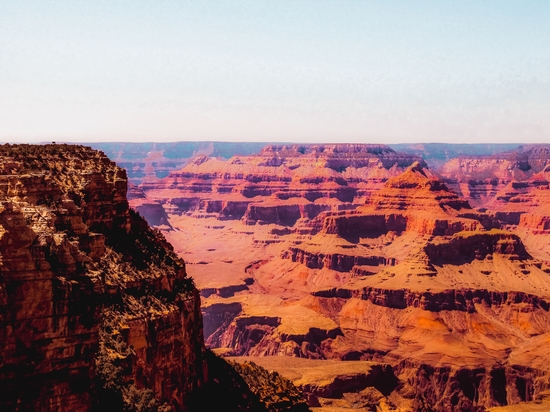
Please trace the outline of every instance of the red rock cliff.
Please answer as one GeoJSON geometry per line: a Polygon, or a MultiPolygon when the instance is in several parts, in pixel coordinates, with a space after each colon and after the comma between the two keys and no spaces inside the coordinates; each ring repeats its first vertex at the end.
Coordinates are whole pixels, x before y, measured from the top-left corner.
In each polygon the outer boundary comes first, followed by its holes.
{"type": "Polygon", "coordinates": [[[160,233],[149,228],[146,222],[128,207],[126,174],[102,153],[80,146],[56,145],[0,145],[0,348],[0,410],[69,411],[114,408],[137,411],[144,404],[156,410],[186,411],[186,399],[191,392],[202,385],[206,379],[199,296],[191,280],[187,277],[184,262],[178,258],[160,233]]]}
{"type": "Polygon", "coordinates": [[[419,159],[413,156],[397,153],[385,145],[348,144],[321,145],[278,145],[266,146],[257,155],[235,156],[226,161],[206,156],[198,156],[179,171],[172,172],[164,179],[154,182],[145,182],[139,186],[149,199],[160,201],[169,214],[194,214],[198,217],[216,217],[220,219],[242,219],[248,224],[263,223],[274,223],[292,226],[300,219],[308,220],[327,210],[338,210],[342,207],[353,208],[363,202],[363,197],[383,185],[387,179],[398,174],[419,159]]]}

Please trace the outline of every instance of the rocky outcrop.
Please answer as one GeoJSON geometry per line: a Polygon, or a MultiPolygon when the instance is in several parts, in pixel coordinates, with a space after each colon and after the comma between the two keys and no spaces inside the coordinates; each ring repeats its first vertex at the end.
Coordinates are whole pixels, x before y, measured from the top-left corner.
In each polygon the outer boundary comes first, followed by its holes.
{"type": "Polygon", "coordinates": [[[314,218],[324,211],[329,211],[332,209],[330,205],[306,202],[274,202],[255,204],[249,204],[243,219],[248,224],[276,224],[284,226],[294,226],[299,219],[305,220],[309,220],[314,218]]]}
{"type": "Polygon", "coordinates": [[[159,232],[150,229],[145,221],[128,207],[126,174],[103,154],[81,146],[53,145],[40,146],[20,145],[0,146],[0,162],[4,166],[0,179],[0,252],[2,259],[0,270],[0,344],[3,348],[0,366],[0,408],[6,410],[68,411],[123,407],[131,411],[147,399],[150,406],[175,411],[186,410],[186,398],[206,381],[199,296],[191,281],[186,275],[185,266],[159,232]]]}
{"type": "Polygon", "coordinates": [[[442,209],[445,211],[467,209],[472,209],[467,201],[448,188],[443,182],[422,163],[416,162],[403,173],[388,180],[384,186],[383,190],[376,192],[372,197],[368,199],[367,204],[376,209],[419,210],[423,210],[435,208],[437,210],[442,209]]]}
{"type": "Polygon", "coordinates": [[[389,232],[401,233],[405,231],[412,231],[422,234],[437,236],[451,235],[461,231],[468,231],[498,227],[498,222],[490,216],[479,212],[472,211],[468,202],[449,189],[439,178],[421,164],[417,162],[400,175],[390,178],[382,188],[368,197],[365,205],[355,211],[334,213],[323,215],[323,232],[329,234],[337,234],[342,237],[376,237],[389,232]]]}
{"type": "Polygon", "coordinates": [[[528,180],[534,175],[542,171],[550,163],[550,145],[526,145],[514,150],[496,155],[482,156],[462,156],[450,160],[441,167],[438,171],[444,178],[446,182],[451,188],[464,196],[475,206],[482,206],[495,198],[508,185],[513,182],[524,182],[528,180]]]}
{"type": "Polygon", "coordinates": [[[343,237],[351,235],[378,235],[392,231],[400,233],[406,230],[407,226],[407,217],[402,214],[390,213],[392,214],[367,214],[351,211],[353,212],[342,212],[326,215],[323,220],[323,232],[330,234],[336,234],[343,237]]]}
{"type": "MultiPolygon", "coordinates": [[[[479,367],[475,368],[455,367],[447,365],[434,367],[405,360],[392,367],[386,364],[378,364],[366,361],[323,361],[307,359],[287,359],[280,357],[245,357],[235,358],[238,363],[256,362],[265,368],[279,372],[282,376],[290,376],[296,386],[303,391],[311,406],[323,406],[329,408],[337,405],[344,410],[354,410],[360,405],[375,410],[385,407],[389,410],[421,411],[428,410],[436,412],[455,411],[482,411],[493,407],[528,402],[545,397],[548,390],[548,374],[540,370],[518,365],[497,365],[493,367],[479,367]]],[[[530,404],[519,404],[517,411],[537,410],[543,411],[539,401],[531,403],[531,407],[537,409],[521,409],[530,404]]],[[[515,410],[509,406],[502,412],[515,410]]]]}
{"type": "MultiPolygon", "coordinates": [[[[422,234],[437,236],[451,235],[463,231],[473,231],[484,228],[483,223],[475,219],[467,219],[460,217],[446,216],[432,217],[428,214],[424,215],[401,214],[390,211],[386,213],[370,212],[366,211],[331,214],[324,218],[322,231],[328,234],[336,234],[343,237],[364,236],[372,237],[381,235],[390,232],[394,232],[401,233],[405,231],[412,231],[422,234]]],[[[490,228],[497,223],[490,222],[486,228],[490,228]]]]}
{"type": "Polygon", "coordinates": [[[407,382],[404,390],[409,391],[414,400],[413,405],[414,410],[420,410],[447,411],[451,410],[462,411],[482,411],[489,407],[513,404],[532,400],[542,391],[548,389],[548,374],[542,371],[519,365],[496,365],[491,368],[469,368],[433,367],[426,365],[420,365],[404,361],[396,368],[396,374],[403,381],[407,382]]]}
{"type": "Polygon", "coordinates": [[[369,301],[376,305],[396,309],[403,309],[412,307],[434,312],[449,310],[465,311],[472,313],[476,311],[475,304],[485,304],[489,306],[497,306],[515,304],[524,304],[523,311],[527,312],[541,309],[548,312],[550,306],[548,301],[540,297],[522,292],[500,292],[484,290],[447,290],[439,292],[419,292],[406,289],[386,289],[370,287],[366,287],[359,290],[353,290],[342,288],[312,292],[314,296],[326,298],[357,298],[369,301]]]}
{"type": "Polygon", "coordinates": [[[322,358],[326,356],[323,344],[343,334],[333,321],[311,310],[303,308],[297,311],[290,307],[275,311],[276,307],[280,306],[281,300],[272,296],[262,300],[261,306],[256,302],[252,305],[246,298],[241,301],[235,298],[231,301],[207,300],[202,309],[205,327],[205,338],[207,346],[214,348],[227,348],[230,354],[236,356],[259,356],[282,355],[299,357],[322,358]]]}
{"type": "Polygon", "coordinates": [[[254,316],[232,312],[217,313],[216,308],[210,306],[203,309],[207,332],[213,331],[209,336],[205,334],[207,346],[214,348],[231,348],[231,354],[235,356],[267,356],[278,355],[313,358],[324,358],[326,354],[323,348],[323,342],[333,339],[342,334],[339,328],[320,328],[312,327],[300,332],[289,332],[280,327],[282,318],[275,316],[260,315],[254,316]]]}
{"type": "Polygon", "coordinates": [[[366,373],[345,373],[346,365],[341,365],[341,371],[339,376],[330,376],[322,382],[304,382],[301,387],[304,393],[310,398],[330,398],[335,399],[342,398],[344,393],[359,392],[370,387],[376,388],[379,392],[385,395],[389,395],[394,390],[398,383],[391,366],[383,364],[370,364],[370,370],[366,373]]]}
{"type": "Polygon", "coordinates": [[[513,181],[497,193],[494,200],[489,205],[492,209],[497,211],[496,216],[500,218],[507,223],[515,225],[538,232],[542,231],[546,231],[550,229],[550,208],[550,166],[548,166],[542,172],[534,175],[529,179],[523,182],[513,181]]]}
{"type": "Polygon", "coordinates": [[[372,267],[381,266],[393,266],[397,263],[395,258],[389,258],[381,256],[363,256],[349,255],[338,253],[319,253],[309,252],[296,247],[292,247],[282,253],[282,259],[289,259],[293,262],[297,262],[303,264],[309,268],[316,269],[320,269],[325,268],[342,272],[350,272],[355,266],[368,266],[372,267]]]}
{"type": "Polygon", "coordinates": [[[292,225],[299,219],[311,219],[326,210],[338,210],[339,205],[352,203],[384,184],[387,179],[399,173],[418,159],[413,156],[400,154],[382,145],[337,144],[333,145],[305,145],[267,146],[254,156],[235,156],[226,161],[206,156],[199,156],[179,171],[170,173],[167,177],[159,181],[143,182],[140,186],[150,199],[161,201],[169,213],[194,213],[198,215],[216,216],[221,219],[243,219],[247,224],[268,223],[292,225]]]}
{"type": "Polygon", "coordinates": [[[541,232],[546,232],[550,231],[550,211],[548,215],[530,214],[531,213],[521,215],[519,223],[519,226],[528,228],[540,233],[541,232]]]}
{"type": "Polygon", "coordinates": [[[248,200],[237,201],[225,200],[201,200],[198,206],[198,210],[207,214],[211,214],[220,219],[241,219],[249,209],[249,206],[252,202],[248,200]]]}
{"type": "Polygon", "coordinates": [[[299,334],[293,334],[283,333],[277,329],[279,322],[276,317],[253,317],[249,318],[240,318],[233,322],[219,335],[212,335],[206,342],[209,347],[232,348],[230,354],[234,356],[287,356],[322,359],[328,356],[323,343],[334,339],[343,333],[337,328],[329,330],[311,328],[307,333],[299,334]]]}
{"type": "Polygon", "coordinates": [[[377,164],[381,163],[384,168],[389,169],[396,165],[400,167],[408,167],[416,157],[407,154],[397,153],[386,145],[368,144],[304,144],[300,145],[272,145],[264,147],[259,154],[266,157],[269,164],[275,165],[279,163],[281,158],[287,158],[302,157],[319,159],[325,162],[326,167],[334,170],[345,169],[349,167],[360,168],[371,166],[373,163],[377,164]]]}
{"type": "MultiPolygon", "coordinates": [[[[399,259],[392,255],[371,252],[367,241],[385,236],[399,236],[413,231],[419,237],[425,235],[434,238],[454,235],[460,233],[470,233],[457,238],[447,245],[435,246],[436,241],[429,243],[426,249],[429,253],[425,260],[426,273],[435,274],[431,261],[442,260],[437,255],[437,250],[448,248],[448,256],[463,255],[468,248],[467,256],[484,247],[482,237],[474,237],[474,233],[486,233],[485,229],[491,229],[499,224],[492,216],[479,212],[472,211],[468,203],[445,186],[443,182],[421,164],[417,162],[399,176],[390,178],[380,190],[368,198],[365,205],[353,211],[325,212],[314,219],[304,229],[310,229],[311,235],[320,232],[319,236],[336,236],[350,242],[339,246],[322,246],[331,242],[324,242],[318,239],[313,242],[304,242],[296,246],[292,246],[281,254],[282,258],[298,262],[312,269],[320,269],[325,268],[342,272],[351,272],[355,267],[366,266],[384,266],[395,265],[399,259]]],[[[502,250],[505,235],[497,236],[493,234],[486,236],[492,250],[496,251],[496,242],[502,250]]],[[[521,241],[517,240],[518,248],[522,248],[521,241]]],[[[518,253],[527,253],[518,249],[518,253]]]]}
{"type": "MultiPolygon", "coordinates": [[[[390,365],[361,361],[348,361],[344,362],[335,360],[327,361],[279,356],[267,356],[265,357],[241,357],[233,358],[237,362],[245,365],[251,362],[257,363],[267,369],[289,377],[292,381],[304,394],[308,401],[310,406],[322,406],[328,408],[338,406],[338,410],[353,410],[359,407],[366,409],[375,409],[386,402],[391,409],[396,409],[396,405],[386,397],[394,392],[399,383],[390,365]]],[[[397,399],[392,395],[392,400],[397,399]]]]}
{"type": "Polygon", "coordinates": [[[137,186],[131,183],[128,183],[127,196],[128,200],[139,199],[145,199],[146,197],[145,193],[137,186]]]}
{"type": "Polygon", "coordinates": [[[492,230],[488,232],[461,232],[456,234],[449,240],[445,239],[428,243],[424,249],[430,261],[434,263],[451,263],[462,264],[475,259],[482,260],[495,254],[504,255],[511,259],[518,260],[524,260],[531,259],[519,237],[513,233],[499,230],[492,230]]]}
{"type": "Polygon", "coordinates": [[[288,380],[279,375],[278,372],[268,371],[251,362],[246,362],[242,364],[236,363],[231,364],[238,373],[242,376],[252,392],[260,394],[261,400],[267,407],[269,411],[309,412],[310,410],[300,391],[288,380]]]}
{"type": "Polygon", "coordinates": [[[242,306],[239,302],[229,303],[230,304],[224,303],[210,305],[207,310],[203,310],[204,334],[205,339],[209,339],[216,331],[225,329],[242,311],[242,306]]]}
{"type": "Polygon", "coordinates": [[[135,200],[130,203],[133,209],[137,211],[150,225],[157,226],[165,226],[170,228],[171,226],[169,222],[167,214],[163,206],[160,202],[142,201],[137,201],[135,200]]]}

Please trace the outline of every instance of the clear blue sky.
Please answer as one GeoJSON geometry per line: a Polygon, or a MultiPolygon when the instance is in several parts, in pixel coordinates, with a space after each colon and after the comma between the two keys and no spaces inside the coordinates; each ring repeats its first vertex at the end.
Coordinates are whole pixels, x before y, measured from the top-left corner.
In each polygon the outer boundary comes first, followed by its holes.
{"type": "Polygon", "coordinates": [[[550,142],[550,1],[488,1],[295,0],[125,1],[50,1],[0,0],[0,141],[151,141],[206,140],[335,142],[534,142],[550,142]]]}

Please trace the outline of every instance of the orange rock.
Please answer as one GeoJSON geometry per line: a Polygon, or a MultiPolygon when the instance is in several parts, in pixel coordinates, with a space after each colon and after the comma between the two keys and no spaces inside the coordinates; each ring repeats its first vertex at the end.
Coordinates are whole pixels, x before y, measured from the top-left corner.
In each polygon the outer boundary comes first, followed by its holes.
{"type": "Polygon", "coordinates": [[[206,381],[199,294],[186,274],[184,261],[177,257],[160,232],[152,230],[128,205],[126,173],[101,153],[82,146],[56,145],[2,145],[0,149],[0,199],[0,348],[0,410],[85,411],[96,405],[109,409],[117,405],[101,403],[102,385],[95,383],[109,381],[112,402],[121,401],[132,383],[136,397],[148,387],[159,405],[167,401],[183,410],[190,393],[206,381]]]}

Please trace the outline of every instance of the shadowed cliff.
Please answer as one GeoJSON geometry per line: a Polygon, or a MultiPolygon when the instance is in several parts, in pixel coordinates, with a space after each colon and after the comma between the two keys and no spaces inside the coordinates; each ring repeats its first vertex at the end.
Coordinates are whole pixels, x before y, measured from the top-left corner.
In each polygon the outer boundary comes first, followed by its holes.
{"type": "Polygon", "coordinates": [[[127,183],[126,174],[102,153],[80,146],[56,145],[5,145],[0,147],[0,252],[2,259],[0,270],[0,343],[3,349],[0,367],[0,405],[2,410],[66,411],[114,408],[129,410],[185,410],[188,395],[204,384],[206,378],[200,301],[192,280],[186,276],[185,265],[158,231],[151,229],[143,219],[129,208],[126,198],[127,183]]]}

